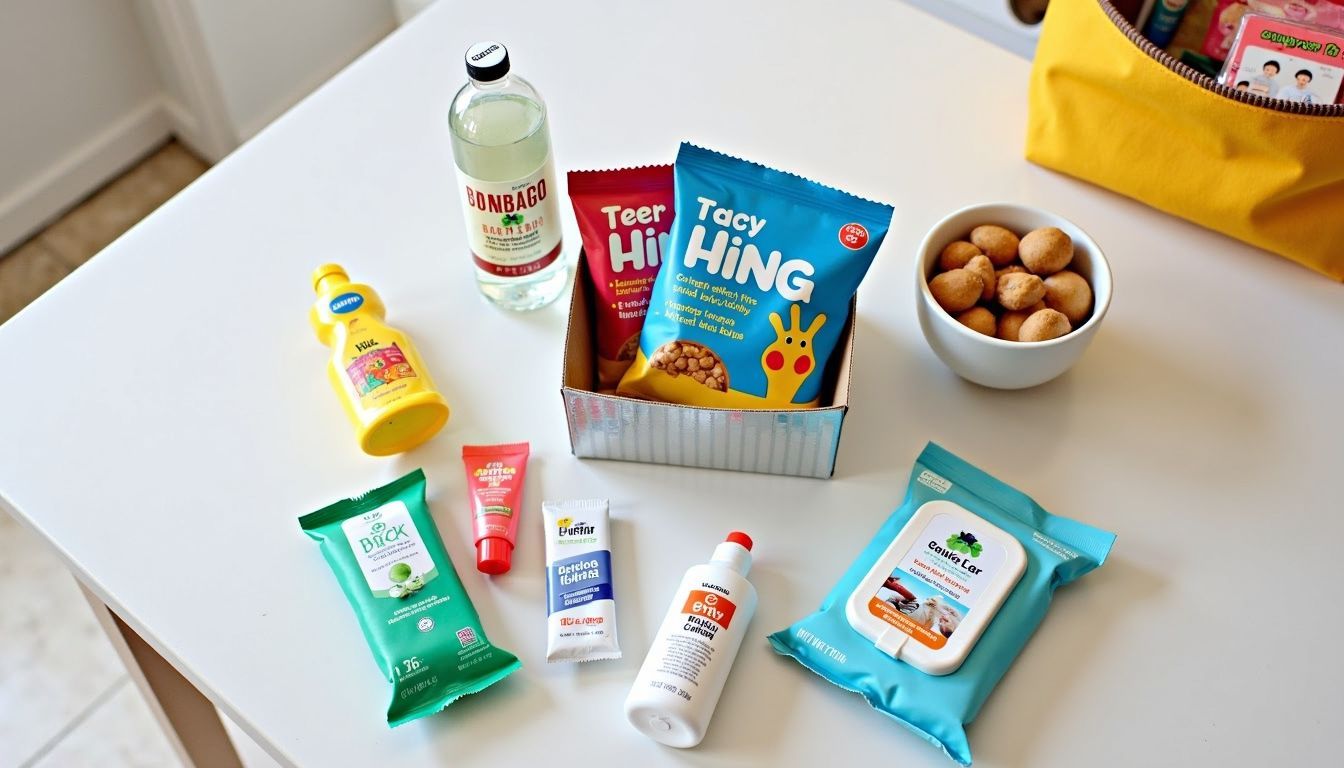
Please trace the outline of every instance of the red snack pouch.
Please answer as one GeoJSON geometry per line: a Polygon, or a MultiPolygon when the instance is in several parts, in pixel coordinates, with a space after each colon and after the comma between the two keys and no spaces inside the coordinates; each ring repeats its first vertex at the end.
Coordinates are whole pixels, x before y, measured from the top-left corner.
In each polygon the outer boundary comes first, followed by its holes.
{"type": "Polygon", "coordinates": [[[569,171],[568,178],[569,195],[577,218],[595,297],[595,340],[599,389],[614,389],[636,354],[654,280],[661,265],[674,215],[673,166],[664,165],[599,171],[569,171]]]}

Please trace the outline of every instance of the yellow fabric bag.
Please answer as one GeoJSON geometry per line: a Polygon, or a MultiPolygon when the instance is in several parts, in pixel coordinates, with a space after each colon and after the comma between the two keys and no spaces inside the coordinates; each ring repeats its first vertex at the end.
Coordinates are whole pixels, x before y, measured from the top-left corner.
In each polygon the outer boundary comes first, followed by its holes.
{"type": "Polygon", "coordinates": [[[1338,280],[1344,280],[1344,105],[1306,105],[1268,100],[1218,85],[1151,45],[1106,0],[1053,0],[1045,17],[1031,77],[1026,154],[1030,161],[1093,183],[1291,259],[1338,280]]]}

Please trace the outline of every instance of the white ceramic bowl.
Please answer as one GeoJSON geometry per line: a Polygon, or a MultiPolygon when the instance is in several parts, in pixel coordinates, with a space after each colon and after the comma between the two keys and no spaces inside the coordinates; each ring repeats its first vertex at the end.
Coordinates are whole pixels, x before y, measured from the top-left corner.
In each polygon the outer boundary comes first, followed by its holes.
{"type": "Polygon", "coordinates": [[[1112,296],[1111,271],[1098,245],[1080,228],[1062,217],[1034,207],[1005,203],[972,205],[950,214],[930,229],[920,246],[916,267],[917,312],[922,330],[935,354],[959,376],[984,386],[1002,389],[1017,389],[1035,386],[1054,379],[1072,366],[1082,355],[1107,312],[1112,296]],[[972,228],[984,224],[998,224],[1022,235],[1034,229],[1053,225],[1072,237],[1076,253],[1069,267],[1089,281],[1094,295],[1094,307],[1088,320],[1065,336],[1042,342],[1012,342],[986,336],[965,327],[938,305],[927,286],[943,247],[954,241],[967,239],[972,228]]]}

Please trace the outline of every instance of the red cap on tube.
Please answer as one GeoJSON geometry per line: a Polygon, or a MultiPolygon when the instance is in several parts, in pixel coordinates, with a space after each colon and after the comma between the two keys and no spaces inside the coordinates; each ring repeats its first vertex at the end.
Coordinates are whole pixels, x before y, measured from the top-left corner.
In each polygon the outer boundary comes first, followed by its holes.
{"type": "Polygon", "coordinates": [[[752,539],[745,533],[738,531],[734,531],[729,533],[724,541],[736,543],[743,547],[749,551],[752,549],[753,543],[752,539]]]}
{"type": "Polygon", "coordinates": [[[499,575],[510,571],[513,545],[505,539],[500,537],[486,537],[477,542],[477,567],[480,572],[492,575],[499,575]]]}

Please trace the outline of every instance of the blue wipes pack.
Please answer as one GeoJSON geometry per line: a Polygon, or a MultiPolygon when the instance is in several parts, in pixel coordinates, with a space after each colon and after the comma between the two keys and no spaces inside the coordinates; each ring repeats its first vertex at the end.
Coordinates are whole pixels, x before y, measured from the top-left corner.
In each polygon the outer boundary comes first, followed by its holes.
{"type": "Polygon", "coordinates": [[[788,173],[683,143],[674,166],[676,213],[667,252],[652,289],[635,359],[618,386],[618,394],[696,406],[750,409],[793,409],[817,405],[827,364],[843,332],[854,295],[890,225],[893,208],[788,173]]]}
{"type": "Polygon", "coordinates": [[[836,685],[864,696],[871,706],[896,719],[964,766],[972,763],[965,729],[1043,619],[1055,589],[1102,565],[1114,542],[1114,534],[1045,511],[1031,498],[930,442],[914,464],[904,502],[888,519],[826,597],[819,611],[768,637],[773,647],[836,685]]]}

